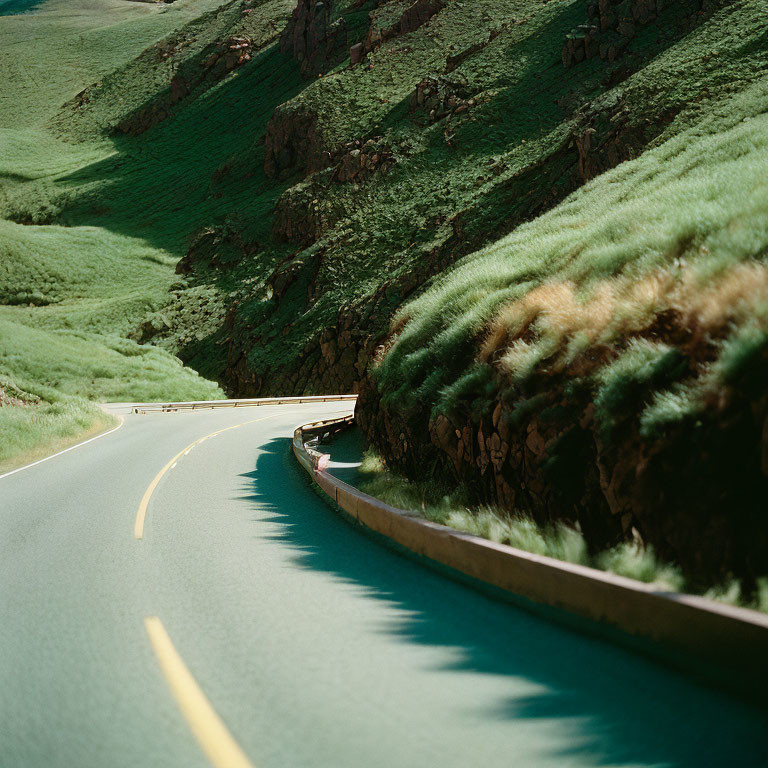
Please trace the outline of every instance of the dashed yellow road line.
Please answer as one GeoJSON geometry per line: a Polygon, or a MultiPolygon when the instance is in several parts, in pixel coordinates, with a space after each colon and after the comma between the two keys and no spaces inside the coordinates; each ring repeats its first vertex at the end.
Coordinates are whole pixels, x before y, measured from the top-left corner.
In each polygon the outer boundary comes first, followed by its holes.
{"type": "Polygon", "coordinates": [[[143,539],[144,528],[149,502],[160,481],[167,471],[172,468],[179,459],[201,443],[206,440],[224,432],[238,428],[242,426],[275,417],[280,414],[271,414],[271,415],[245,422],[218,430],[197,440],[185,448],[173,457],[160,471],[155,477],[146,490],[141,500],[135,520],[134,529],[134,535],[137,540],[143,539]]]}
{"type": "Polygon", "coordinates": [[[162,671],[183,715],[205,754],[214,768],[255,768],[252,764],[214,709],[177,652],[159,618],[149,617],[144,620],[146,630],[162,671]]]}

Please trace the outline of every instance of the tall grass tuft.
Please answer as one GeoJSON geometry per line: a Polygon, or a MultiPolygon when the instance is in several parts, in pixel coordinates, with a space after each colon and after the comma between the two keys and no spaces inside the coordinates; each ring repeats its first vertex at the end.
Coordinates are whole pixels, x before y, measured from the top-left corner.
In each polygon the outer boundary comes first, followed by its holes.
{"type": "Polygon", "coordinates": [[[432,480],[425,480],[414,483],[388,468],[379,455],[371,448],[364,453],[356,485],[363,491],[397,508],[416,511],[428,520],[532,553],[609,572],[652,585],[660,590],[674,592],[693,592],[717,601],[768,612],[768,578],[758,579],[757,590],[752,598],[745,600],[740,582],[733,579],[702,591],[701,585],[689,583],[678,567],[659,558],[652,547],[635,542],[626,542],[590,555],[583,535],[577,530],[564,524],[542,525],[526,514],[485,505],[469,505],[466,492],[461,487],[450,489],[432,480]]]}

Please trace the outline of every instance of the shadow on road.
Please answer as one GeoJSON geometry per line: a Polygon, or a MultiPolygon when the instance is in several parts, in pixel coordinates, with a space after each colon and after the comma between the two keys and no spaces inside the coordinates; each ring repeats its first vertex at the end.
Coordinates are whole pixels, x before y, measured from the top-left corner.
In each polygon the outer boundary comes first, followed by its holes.
{"type": "Polygon", "coordinates": [[[410,619],[393,621],[387,630],[414,643],[450,647],[459,653],[446,671],[485,673],[510,677],[510,697],[487,710],[488,718],[555,719],[581,736],[570,750],[552,756],[596,765],[753,766],[768,764],[763,716],[742,703],[706,689],[630,653],[604,642],[572,632],[448,579],[379,544],[345,521],[318,497],[290,454],[290,440],[285,438],[264,445],[255,470],[245,475],[248,498],[274,515],[269,521],[283,526],[275,538],[296,551],[295,566],[329,573],[365,589],[365,593],[408,612],[410,619]],[[542,687],[538,695],[514,696],[514,680],[523,679],[542,687]]]}

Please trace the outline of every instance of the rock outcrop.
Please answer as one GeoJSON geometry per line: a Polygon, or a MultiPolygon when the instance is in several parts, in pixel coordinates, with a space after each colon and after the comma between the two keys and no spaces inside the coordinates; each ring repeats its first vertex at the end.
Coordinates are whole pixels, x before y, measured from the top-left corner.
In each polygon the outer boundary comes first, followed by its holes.
{"type": "MultiPolygon", "coordinates": [[[[396,162],[392,149],[375,138],[364,141],[358,140],[347,142],[334,152],[324,153],[316,163],[327,167],[326,171],[286,190],[281,196],[276,207],[273,231],[280,240],[306,246],[318,240],[342,218],[349,213],[343,199],[330,199],[326,192],[329,184],[359,184],[369,180],[378,173],[385,174],[396,162]]],[[[289,172],[297,167],[296,162],[286,166],[289,172]]],[[[288,152],[285,153],[286,162],[290,162],[288,152]]],[[[276,172],[276,168],[270,165],[270,172],[276,172]]],[[[310,164],[310,170],[317,171],[316,167],[310,164]]]]}
{"type": "Polygon", "coordinates": [[[670,108],[659,114],[636,115],[629,105],[618,101],[609,105],[589,106],[577,114],[572,130],[572,140],[578,156],[578,173],[581,181],[587,181],[625,161],[638,157],[675,117],[678,109],[670,108]]]}
{"type": "Polygon", "coordinates": [[[563,64],[567,68],[584,60],[597,57],[612,62],[620,57],[635,37],[639,28],[655,22],[660,14],[672,7],[683,16],[682,28],[687,29],[699,23],[710,13],[723,5],[722,0],[600,0],[589,4],[587,10],[587,22],[577,27],[568,34],[562,53],[563,64]]]}
{"type": "Polygon", "coordinates": [[[429,125],[449,116],[463,113],[476,106],[482,99],[473,97],[464,83],[444,76],[429,76],[418,83],[409,100],[409,107],[412,114],[417,115],[429,125]]]}
{"type": "Polygon", "coordinates": [[[204,229],[195,236],[186,254],[177,264],[175,273],[185,275],[201,269],[225,269],[236,264],[244,258],[253,254],[259,248],[256,243],[245,243],[239,233],[225,226],[218,226],[204,229]]]}
{"type": "MultiPolygon", "coordinates": [[[[217,43],[210,47],[200,64],[187,65],[172,75],[167,93],[130,115],[114,127],[116,131],[136,136],[141,134],[170,116],[175,105],[188,97],[207,82],[213,84],[251,60],[252,40],[246,37],[236,36],[217,43]]],[[[172,56],[176,48],[158,44],[158,58],[163,59],[172,56]]],[[[88,102],[88,94],[84,91],[75,98],[79,106],[88,102]]]]}
{"type": "Polygon", "coordinates": [[[20,407],[38,403],[40,402],[40,398],[35,395],[20,390],[8,382],[2,382],[0,385],[0,407],[20,407]]]}
{"type": "Polygon", "coordinates": [[[301,72],[304,77],[310,77],[327,71],[344,58],[348,51],[346,22],[343,17],[332,20],[333,0],[299,0],[290,20],[281,37],[280,48],[284,53],[289,53],[299,62],[301,72]]]}
{"type": "Polygon", "coordinates": [[[265,142],[265,171],[268,177],[275,179],[284,179],[294,174],[307,175],[329,166],[332,161],[332,154],[325,145],[322,134],[318,127],[317,116],[303,105],[298,106],[288,103],[277,108],[266,127],[265,142]]]}
{"type": "Polygon", "coordinates": [[[391,148],[374,139],[370,139],[364,142],[358,140],[344,144],[337,152],[332,155],[332,163],[335,167],[332,177],[334,181],[341,183],[360,182],[365,181],[378,172],[385,173],[394,165],[395,161],[391,148]]]}
{"type": "Polygon", "coordinates": [[[374,51],[387,40],[397,36],[415,31],[428,22],[445,7],[446,0],[416,0],[404,10],[400,17],[393,24],[382,28],[375,23],[375,19],[370,28],[364,47],[366,52],[374,51]]]}
{"type": "Polygon", "coordinates": [[[251,39],[241,36],[236,36],[217,44],[214,49],[205,59],[203,63],[204,70],[211,71],[216,75],[223,76],[251,60],[251,53],[252,43],[251,39]]]}
{"type": "Polygon", "coordinates": [[[304,247],[316,242],[335,222],[322,200],[322,191],[313,184],[295,186],[285,191],[278,201],[275,211],[273,233],[280,240],[304,247]]]}

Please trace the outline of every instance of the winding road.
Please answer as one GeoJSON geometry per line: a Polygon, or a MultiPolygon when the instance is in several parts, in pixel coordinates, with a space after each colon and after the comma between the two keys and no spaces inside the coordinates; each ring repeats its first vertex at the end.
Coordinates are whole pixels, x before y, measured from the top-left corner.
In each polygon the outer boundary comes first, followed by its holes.
{"type": "Polygon", "coordinates": [[[41,464],[0,479],[0,764],[1,768],[261,767],[522,766],[768,766],[768,724],[764,713],[602,641],[576,634],[446,579],[378,544],[339,518],[314,491],[290,454],[290,439],[297,424],[349,412],[349,402],[127,415],[121,429],[41,464]]]}

